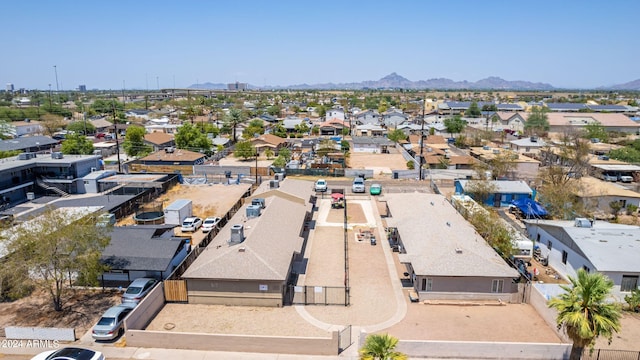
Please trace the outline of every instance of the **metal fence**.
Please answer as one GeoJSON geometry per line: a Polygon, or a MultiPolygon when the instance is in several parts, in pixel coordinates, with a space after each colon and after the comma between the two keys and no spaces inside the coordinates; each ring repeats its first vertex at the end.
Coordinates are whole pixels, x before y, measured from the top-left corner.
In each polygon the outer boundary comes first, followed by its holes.
{"type": "Polygon", "coordinates": [[[613,350],[609,349],[594,349],[592,353],[589,349],[585,349],[582,358],[584,360],[640,360],[640,351],[613,350]]]}
{"type": "Polygon", "coordinates": [[[293,305],[340,305],[344,306],[348,305],[348,287],[312,286],[301,286],[289,285],[289,302],[293,305]]]}

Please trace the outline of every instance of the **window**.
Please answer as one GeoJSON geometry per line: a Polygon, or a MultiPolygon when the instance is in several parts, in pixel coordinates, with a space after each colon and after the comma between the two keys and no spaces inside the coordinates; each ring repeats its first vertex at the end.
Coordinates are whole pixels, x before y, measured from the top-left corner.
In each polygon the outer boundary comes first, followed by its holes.
{"type": "Polygon", "coordinates": [[[621,286],[620,291],[623,292],[630,292],[638,288],[638,276],[631,276],[623,275],[622,278],[621,286]]]}
{"type": "Polygon", "coordinates": [[[537,241],[539,244],[540,240],[540,234],[537,234],[537,241]]]}
{"type": "Polygon", "coordinates": [[[562,255],[562,263],[565,264],[567,263],[568,254],[567,252],[563,250],[562,255]]]}
{"type": "Polygon", "coordinates": [[[430,278],[424,278],[422,279],[422,283],[421,290],[424,291],[432,291],[432,279],[430,278]]]}
{"type": "Polygon", "coordinates": [[[550,240],[548,240],[547,245],[548,250],[551,250],[552,248],[552,241],[550,240]]]}
{"type": "Polygon", "coordinates": [[[492,280],[492,285],[491,292],[494,293],[501,293],[503,292],[503,288],[504,280],[500,279],[496,279],[492,280]]]}

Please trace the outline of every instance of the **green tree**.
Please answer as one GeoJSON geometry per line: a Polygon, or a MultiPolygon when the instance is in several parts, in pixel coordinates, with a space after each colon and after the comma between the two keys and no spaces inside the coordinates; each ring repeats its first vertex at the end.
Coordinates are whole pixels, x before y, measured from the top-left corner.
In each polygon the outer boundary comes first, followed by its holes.
{"type": "Polygon", "coordinates": [[[275,167],[283,168],[286,166],[287,162],[283,156],[279,155],[274,160],[272,164],[275,167]]]}
{"type": "Polygon", "coordinates": [[[81,212],[73,211],[66,211],[62,208],[58,209],[48,208],[43,214],[29,221],[29,226],[15,226],[10,237],[2,240],[5,244],[9,255],[5,259],[1,271],[6,271],[33,275],[20,278],[23,283],[13,285],[31,286],[45,290],[49,296],[55,311],[62,311],[65,302],[70,289],[67,284],[74,279],[81,279],[86,281],[83,285],[96,285],[98,275],[102,272],[103,268],[99,261],[101,252],[109,243],[108,228],[96,226],[96,214],[84,216],[81,212]]]}
{"type": "Polygon", "coordinates": [[[548,110],[549,109],[536,106],[534,106],[531,111],[531,113],[524,124],[524,128],[526,132],[530,134],[541,135],[546,132],[549,131],[550,127],[547,114],[548,110]]]}
{"type": "Polygon", "coordinates": [[[19,155],[19,154],[23,152],[20,150],[10,150],[4,151],[0,150],[0,159],[11,157],[19,155]]]}
{"type": "Polygon", "coordinates": [[[61,147],[61,152],[65,154],[82,155],[86,155],[93,154],[94,149],[93,142],[86,137],[82,135],[78,134],[67,134],[66,138],[61,147]]]}
{"type": "Polygon", "coordinates": [[[234,156],[238,158],[243,158],[241,159],[246,160],[256,155],[256,151],[250,141],[240,141],[242,142],[238,142],[235,146],[234,152],[234,156]]]}
{"type": "Polygon", "coordinates": [[[199,128],[189,123],[185,123],[179,127],[175,137],[176,146],[181,149],[185,149],[193,151],[210,151],[212,144],[210,139],[205,134],[201,132],[199,128]]]}
{"type": "Polygon", "coordinates": [[[65,125],[64,119],[60,116],[51,114],[45,114],[40,117],[40,124],[43,129],[44,134],[50,136],[59,131],[63,129],[65,125]]]}
{"type": "Polygon", "coordinates": [[[611,150],[608,155],[612,159],[618,160],[631,163],[636,163],[640,162],[640,151],[630,146],[611,150]]]}
{"type": "Polygon", "coordinates": [[[587,139],[591,139],[596,138],[604,142],[608,142],[609,136],[605,128],[601,123],[596,121],[585,125],[584,130],[585,132],[584,137],[587,139]]]}
{"type": "Polygon", "coordinates": [[[398,339],[388,334],[372,334],[367,336],[365,343],[359,351],[361,360],[404,360],[409,358],[404,354],[395,350],[398,343],[398,339]]]}
{"type": "Polygon", "coordinates": [[[406,140],[407,138],[407,136],[402,130],[398,129],[393,129],[395,130],[391,130],[388,134],[388,139],[396,143],[402,140],[406,140]]]}
{"type": "Polygon", "coordinates": [[[258,119],[255,119],[251,121],[247,127],[243,132],[243,137],[244,139],[248,139],[253,138],[257,133],[257,135],[261,135],[265,133],[265,129],[262,120],[258,119]]]}
{"type": "Polygon", "coordinates": [[[466,116],[474,118],[477,118],[481,116],[481,110],[480,110],[476,101],[473,101],[465,113],[466,116]]]}
{"type": "Polygon", "coordinates": [[[630,311],[634,311],[636,312],[640,311],[640,289],[636,288],[637,289],[632,290],[630,294],[627,295],[626,294],[624,298],[628,305],[630,311]]]}
{"type": "Polygon", "coordinates": [[[72,131],[75,133],[84,135],[93,134],[94,134],[96,130],[95,126],[91,123],[86,121],[75,121],[66,126],[66,130],[68,131],[72,131]]]}
{"type": "Polygon", "coordinates": [[[144,137],[146,133],[145,128],[138,126],[129,126],[126,131],[125,139],[123,143],[123,147],[127,155],[133,157],[139,156],[141,157],[145,156],[152,151],[152,147],[144,143],[144,137]]]}
{"type": "Polygon", "coordinates": [[[573,342],[570,360],[580,360],[586,346],[593,348],[596,339],[601,336],[606,337],[611,342],[613,334],[621,330],[620,319],[621,315],[619,305],[607,301],[614,284],[612,280],[598,272],[589,273],[582,269],[578,269],[576,277],[569,277],[570,285],[560,285],[564,292],[558,296],[553,298],[548,302],[548,306],[557,310],[558,314],[556,318],[558,329],[564,328],[568,336],[573,342]]]}
{"type": "Polygon", "coordinates": [[[269,159],[273,158],[274,154],[274,151],[270,148],[266,148],[264,152],[264,155],[269,159]]]}
{"type": "Polygon", "coordinates": [[[278,156],[282,156],[287,163],[291,160],[291,150],[290,150],[287,148],[282,148],[278,150],[278,156]]]}
{"type": "Polygon", "coordinates": [[[229,110],[229,113],[225,117],[225,122],[227,126],[229,126],[232,132],[232,140],[234,143],[237,141],[236,130],[238,125],[244,123],[245,119],[244,115],[240,109],[233,108],[229,110]]]}
{"type": "Polygon", "coordinates": [[[279,117],[281,112],[281,107],[278,105],[272,105],[267,108],[267,113],[270,115],[274,116],[279,117]]]}
{"type": "Polygon", "coordinates": [[[457,115],[452,118],[448,118],[444,120],[444,124],[447,132],[449,132],[452,137],[454,133],[460,133],[466,126],[466,122],[459,116],[457,115]]]}

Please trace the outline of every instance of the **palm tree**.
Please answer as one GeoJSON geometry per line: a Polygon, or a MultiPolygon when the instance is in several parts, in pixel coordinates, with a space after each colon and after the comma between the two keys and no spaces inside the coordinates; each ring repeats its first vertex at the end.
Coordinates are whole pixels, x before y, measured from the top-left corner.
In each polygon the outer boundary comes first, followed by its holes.
{"type": "Polygon", "coordinates": [[[228,126],[231,127],[233,136],[233,142],[235,143],[237,140],[236,134],[236,130],[237,126],[245,121],[244,116],[244,115],[240,109],[232,108],[226,116],[225,120],[226,120],[228,126]]]}
{"type": "Polygon", "coordinates": [[[404,360],[408,358],[405,354],[395,351],[395,349],[398,343],[398,339],[388,334],[372,334],[367,337],[363,346],[360,350],[360,360],[404,360]]]}
{"type": "Polygon", "coordinates": [[[613,332],[619,332],[621,327],[619,322],[621,315],[618,304],[605,302],[614,285],[613,281],[601,273],[588,273],[583,269],[579,269],[576,278],[570,277],[571,286],[564,285],[560,286],[565,292],[549,301],[548,306],[557,310],[558,314],[556,320],[559,330],[563,325],[567,334],[573,343],[569,360],[580,360],[585,347],[592,346],[598,336],[606,336],[611,343],[613,332]]]}

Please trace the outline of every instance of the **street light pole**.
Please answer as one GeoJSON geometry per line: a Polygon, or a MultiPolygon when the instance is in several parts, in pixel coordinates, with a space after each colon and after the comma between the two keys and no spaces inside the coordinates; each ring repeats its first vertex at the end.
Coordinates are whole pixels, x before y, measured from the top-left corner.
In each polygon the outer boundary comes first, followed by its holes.
{"type": "Polygon", "coordinates": [[[423,177],[423,160],[424,138],[424,130],[425,116],[426,96],[426,92],[423,98],[422,115],[422,119],[420,138],[420,154],[419,175],[419,180],[422,181],[423,177]]]}
{"type": "Polygon", "coordinates": [[[51,90],[51,84],[49,84],[49,112],[52,112],[52,107],[51,90]]]}

